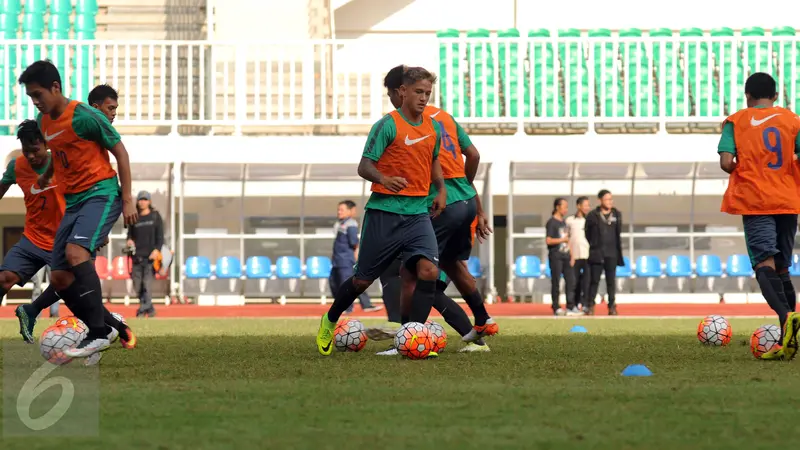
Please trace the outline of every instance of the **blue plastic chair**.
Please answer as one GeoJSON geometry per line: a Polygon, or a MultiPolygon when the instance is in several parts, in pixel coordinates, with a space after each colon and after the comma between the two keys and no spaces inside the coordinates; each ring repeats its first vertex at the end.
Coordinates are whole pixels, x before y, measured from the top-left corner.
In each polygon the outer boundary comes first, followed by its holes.
{"type": "Polygon", "coordinates": [[[219,279],[237,279],[241,277],[242,271],[241,262],[237,257],[225,256],[218,258],[216,265],[216,277],[219,279]]]}
{"type": "Polygon", "coordinates": [[[672,255],[667,258],[666,265],[666,274],[668,277],[683,278],[691,277],[692,273],[691,262],[688,256],[682,255],[672,255]]]}
{"type": "Polygon", "coordinates": [[[477,279],[482,278],[484,274],[483,269],[481,265],[480,259],[476,256],[471,256],[467,262],[467,267],[469,272],[473,277],[477,279]]]}
{"type": "Polygon", "coordinates": [[[729,256],[726,266],[726,273],[731,277],[751,277],[754,273],[749,257],[747,255],[737,254],[729,256]]]}
{"type": "Polygon", "coordinates": [[[541,261],[538,256],[524,255],[516,259],[514,272],[516,278],[538,278],[542,275],[541,266],[541,261]]]}
{"type": "Polygon", "coordinates": [[[272,277],[272,261],[267,257],[263,256],[249,257],[246,262],[245,273],[247,278],[252,279],[267,279],[272,277]]]}
{"type": "Polygon", "coordinates": [[[322,256],[313,256],[306,259],[306,277],[310,279],[325,279],[329,278],[332,270],[332,262],[328,257],[322,256]]]}
{"type": "Polygon", "coordinates": [[[301,260],[295,256],[281,256],[276,261],[276,276],[280,279],[298,279],[302,277],[302,267],[301,260]]]}
{"type": "Polygon", "coordinates": [[[698,277],[710,278],[711,277],[721,277],[723,274],[722,264],[720,258],[716,255],[700,255],[696,261],[696,273],[698,277]]]}
{"type": "Polygon", "coordinates": [[[649,255],[638,257],[635,270],[637,277],[644,278],[653,278],[660,277],[662,273],[661,264],[657,256],[649,255]]]}
{"type": "Polygon", "coordinates": [[[208,279],[211,275],[211,265],[208,258],[201,256],[192,256],[187,258],[185,272],[186,278],[193,279],[208,279]]]}
{"type": "Polygon", "coordinates": [[[792,264],[789,269],[790,276],[800,276],[800,255],[795,254],[792,258],[792,264]]]}
{"type": "Polygon", "coordinates": [[[616,278],[621,279],[630,278],[633,273],[629,257],[623,257],[624,266],[616,266],[616,278]]]}

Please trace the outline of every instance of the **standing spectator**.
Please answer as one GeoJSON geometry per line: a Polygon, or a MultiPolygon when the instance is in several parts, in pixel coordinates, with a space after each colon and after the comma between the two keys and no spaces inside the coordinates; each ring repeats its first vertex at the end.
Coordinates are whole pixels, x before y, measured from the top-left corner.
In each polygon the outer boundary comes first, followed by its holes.
{"type": "MultiPolygon", "coordinates": [[[[359,237],[358,224],[353,217],[356,213],[356,204],[350,200],[344,200],[338,204],[337,221],[334,227],[335,237],[333,246],[332,267],[329,283],[334,296],[342,283],[353,275],[358,253],[359,237]]],[[[373,306],[370,298],[366,292],[359,295],[359,301],[364,312],[370,312],[382,310],[383,306],[373,306]]],[[[346,312],[351,313],[353,309],[352,304],[346,312]]]]}
{"type": "Polygon", "coordinates": [[[574,280],[573,271],[570,266],[570,254],[568,229],[564,219],[568,211],[568,201],[562,197],[554,200],[552,216],[546,224],[546,242],[548,249],[548,256],[551,273],[551,286],[552,308],[555,315],[564,315],[566,311],[559,307],[560,287],[562,274],[566,282],[566,295],[567,299],[566,314],[573,315],[581,314],[574,303],[574,280]]]}
{"type": "Polygon", "coordinates": [[[136,316],[155,317],[156,312],[152,302],[152,293],[151,288],[155,275],[154,261],[161,258],[161,252],[164,242],[164,228],[161,216],[152,206],[150,193],[146,191],[140,191],[137,196],[137,208],[140,221],[128,227],[126,252],[132,257],[131,274],[134,290],[140,301],[136,316]]]}
{"type": "Polygon", "coordinates": [[[591,279],[587,300],[586,298],[589,314],[593,314],[594,303],[598,290],[601,275],[605,273],[608,296],[608,315],[617,315],[617,310],[615,302],[616,280],[616,267],[624,265],[621,241],[622,215],[613,205],[613,198],[610,191],[603,189],[598,194],[600,205],[588,214],[586,220],[586,237],[590,245],[589,260],[591,279]]]}
{"type": "Polygon", "coordinates": [[[574,300],[576,304],[583,305],[585,312],[587,309],[587,298],[590,282],[590,278],[588,261],[590,246],[586,236],[585,230],[586,216],[590,210],[590,205],[588,197],[582,196],[576,200],[576,214],[567,218],[566,223],[568,227],[570,252],[571,259],[570,261],[574,274],[575,281],[574,300]]]}

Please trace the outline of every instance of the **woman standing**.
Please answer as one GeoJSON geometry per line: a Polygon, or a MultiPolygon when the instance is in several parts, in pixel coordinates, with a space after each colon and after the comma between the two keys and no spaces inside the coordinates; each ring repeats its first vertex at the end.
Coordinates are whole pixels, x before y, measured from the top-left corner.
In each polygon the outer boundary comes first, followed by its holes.
{"type": "Polygon", "coordinates": [[[574,293],[574,300],[576,304],[581,304],[584,308],[584,312],[589,312],[588,303],[585,298],[588,294],[590,278],[588,261],[590,246],[585,233],[586,215],[590,210],[590,205],[588,197],[582,196],[576,200],[576,214],[567,218],[566,223],[568,228],[570,253],[571,257],[570,263],[573,271],[575,280],[574,293]]]}
{"type": "Polygon", "coordinates": [[[573,272],[570,266],[570,254],[568,229],[564,219],[568,211],[568,201],[563,198],[556,198],[554,202],[552,216],[546,224],[546,242],[548,249],[548,257],[551,273],[551,286],[552,308],[555,315],[562,315],[566,312],[559,307],[560,287],[560,282],[562,275],[566,282],[566,289],[567,305],[566,313],[572,315],[579,314],[574,301],[574,279],[573,272]]]}

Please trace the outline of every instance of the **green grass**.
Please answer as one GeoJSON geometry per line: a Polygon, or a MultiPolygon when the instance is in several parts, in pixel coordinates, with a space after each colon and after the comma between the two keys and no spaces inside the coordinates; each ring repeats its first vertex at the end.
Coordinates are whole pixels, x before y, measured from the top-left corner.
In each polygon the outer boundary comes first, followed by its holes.
{"type": "MultiPolygon", "coordinates": [[[[314,343],[317,321],[252,319],[160,320],[131,322],[141,341],[136,351],[110,350],[101,362],[101,418],[99,438],[3,438],[1,449],[79,448],[84,449],[368,449],[509,449],[606,448],[610,449],[775,448],[794,434],[778,431],[791,428],[800,403],[792,388],[800,377],[800,362],[756,362],[742,342],[754,329],[770,320],[732,320],[735,341],[727,348],[701,347],[694,334],[698,320],[500,320],[502,334],[491,339],[491,354],[456,354],[460,344],[449,327],[450,346],[438,360],[414,361],[374,356],[385,344],[371,341],[361,353],[336,353],[327,359],[318,355],[314,343]],[[649,378],[620,377],[623,367],[644,362],[655,374],[649,378]],[[589,329],[588,335],[568,334],[573,323],[581,323],[589,329]]],[[[16,321],[0,321],[0,339],[18,339],[16,321]]]]}

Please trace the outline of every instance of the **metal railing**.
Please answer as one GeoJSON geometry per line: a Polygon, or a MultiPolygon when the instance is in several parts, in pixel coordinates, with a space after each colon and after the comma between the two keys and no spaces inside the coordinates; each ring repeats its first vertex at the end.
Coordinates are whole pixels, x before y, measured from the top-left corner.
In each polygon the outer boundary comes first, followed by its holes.
{"type": "MultiPolygon", "coordinates": [[[[38,59],[50,58],[61,70],[64,89],[71,97],[85,100],[88,90],[98,83],[109,83],[120,91],[119,126],[164,126],[176,134],[180,126],[233,127],[236,134],[247,128],[281,126],[370,125],[391,109],[382,83],[385,72],[398,63],[421,65],[439,75],[432,102],[446,109],[466,124],[504,124],[522,129],[537,124],[572,123],[582,124],[623,123],[631,124],[710,123],[718,125],[721,119],[745,105],[743,87],[746,76],[757,71],[769,72],[778,80],[779,104],[796,109],[800,95],[800,38],[770,37],[573,38],[407,38],[281,42],[141,41],[5,40],[0,45],[0,125],[11,126],[36,114],[23,89],[15,81],[25,66],[38,59]]],[[[212,130],[181,130],[185,133],[204,133],[212,130]]]]}

